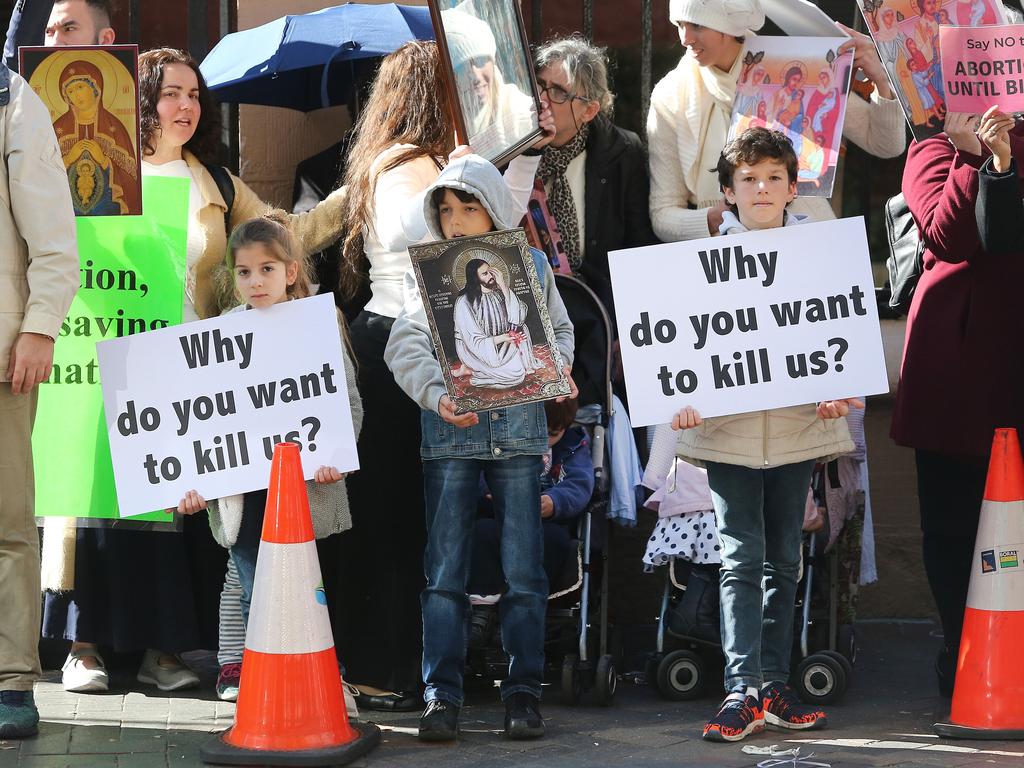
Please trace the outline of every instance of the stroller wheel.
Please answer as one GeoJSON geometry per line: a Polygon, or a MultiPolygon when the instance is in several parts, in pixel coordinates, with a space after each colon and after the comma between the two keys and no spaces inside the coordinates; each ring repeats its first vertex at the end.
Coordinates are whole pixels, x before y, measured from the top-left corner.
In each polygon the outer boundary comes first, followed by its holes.
{"type": "Polygon", "coordinates": [[[696,699],[701,695],[706,681],[706,665],[699,654],[686,650],[676,650],[665,655],[658,666],[657,679],[657,686],[662,695],[668,699],[682,701],[696,699]]]}
{"type": "Polygon", "coordinates": [[[795,686],[802,700],[811,704],[825,704],[837,701],[843,696],[847,687],[847,676],[845,668],[834,656],[822,653],[809,655],[798,666],[795,686]]]}
{"type": "Polygon", "coordinates": [[[563,660],[561,679],[561,693],[560,698],[562,703],[567,706],[577,705],[582,692],[582,682],[578,664],[578,657],[574,654],[567,654],[563,660]]]}
{"type": "Polygon", "coordinates": [[[617,675],[612,655],[603,655],[598,660],[595,673],[595,692],[597,703],[602,706],[608,706],[612,703],[617,687],[617,675]]]}
{"type": "Polygon", "coordinates": [[[827,650],[819,652],[822,654],[833,657],[838,661],[843,668],[847,679],[847,688],[853,677],[853,666],[850,660],[839,651],[833,651],[827,650]]]}

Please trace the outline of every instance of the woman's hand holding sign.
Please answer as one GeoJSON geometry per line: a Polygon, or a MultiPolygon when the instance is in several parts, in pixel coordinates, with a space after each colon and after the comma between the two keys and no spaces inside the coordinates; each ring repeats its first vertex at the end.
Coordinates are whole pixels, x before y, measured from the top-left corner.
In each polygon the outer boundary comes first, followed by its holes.
{"type": "Polygon", "coordinates": [[[1013,128],[1015,121],[1014,117],[1001,112],[997,104],[987,110],[981,118],[976,131],[977,136],[989,149],[993,155],[993,169],[998,173],[1004,173],[1009,170],[1012,159],[1009,140],[1009,131],[1013,128]]]}

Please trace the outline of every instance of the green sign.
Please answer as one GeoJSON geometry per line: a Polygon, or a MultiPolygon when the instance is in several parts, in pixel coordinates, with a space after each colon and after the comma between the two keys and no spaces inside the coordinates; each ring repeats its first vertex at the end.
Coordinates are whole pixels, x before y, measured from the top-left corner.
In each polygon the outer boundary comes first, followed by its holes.
{"type": "MultiPolygon", "coordinates": [[[[33,437],[33,452],[35,471],[35,515],[111,519],[119,518],[95,344],[103,340],[178,324],[182,321],[189,190],[188,180],[147,176],[143,180],[143,216],[77,217],[77,232],[80,261],[80,287],[62,327],[55,346],[53,371],[49,380],[41,385],[33,437]]],[[[170,523],[174,515],[161,511],[132,519],[170,523]]]]}

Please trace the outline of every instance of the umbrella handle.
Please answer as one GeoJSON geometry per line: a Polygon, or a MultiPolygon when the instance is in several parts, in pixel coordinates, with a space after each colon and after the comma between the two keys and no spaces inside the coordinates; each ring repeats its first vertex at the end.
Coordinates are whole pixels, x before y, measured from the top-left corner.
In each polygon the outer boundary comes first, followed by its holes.
{"type": "MultiPolygon", "coordinates": [[[[321,77],[321,106],[325,108],[331,106],[329,99],[328,88],[330,68],[338,56],[344,53],[354,50],[358,50],[360,46],[357,42],[349,41],[338,47],[324,66],[321,77]]],[[[355,83],[353,78],[353,88],[355,88],[355,83]]]]}

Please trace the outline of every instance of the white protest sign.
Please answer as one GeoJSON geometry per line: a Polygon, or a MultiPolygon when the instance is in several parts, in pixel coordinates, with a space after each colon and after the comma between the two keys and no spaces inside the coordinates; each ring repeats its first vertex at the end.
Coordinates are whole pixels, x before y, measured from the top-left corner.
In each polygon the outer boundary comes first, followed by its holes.
{"type": "Polygon", "coordinates": [[[690,404],[706,417],[739,413],[886,392],[888,387],[864,222],[860,217],[612,252],[608,255],[631,420],[635,427],[667,423],[680,408],[690,404]]]}
{"type": "Polygon", "coordinates": [[[332,466],[343,472],[359,468],[337,317],[330,294],[278,304],[268,309],[241,311],[206,320],[100,342],[97,346],[105,412],[120,511],[122,518],[176,505],[190,488],[211,499],[267,488],[274,444],[284,441],[300,444],[304,477],[309,480],[320,466],[332,466]]]}

